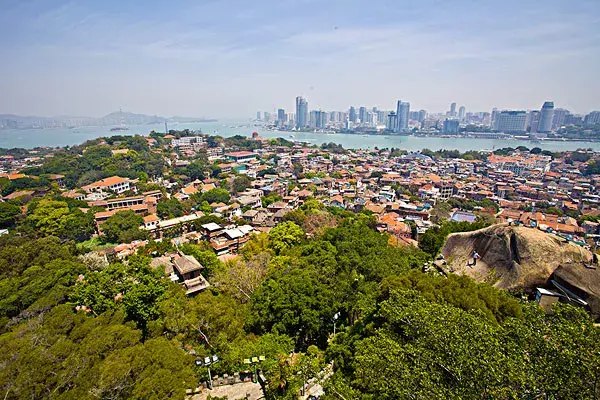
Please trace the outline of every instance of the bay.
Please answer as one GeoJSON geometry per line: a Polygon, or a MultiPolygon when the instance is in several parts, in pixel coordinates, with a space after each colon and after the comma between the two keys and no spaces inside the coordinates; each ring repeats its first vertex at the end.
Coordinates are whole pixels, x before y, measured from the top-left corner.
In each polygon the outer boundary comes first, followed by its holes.
{"type": "MultiPolygon", "coordinates": [[[[600,142],[544,141],[535,143],[527,140],[426,137],[394,135],[325,134],[319,133],[270,131],[246,122],[234,121],[222,121],[209,123],[182,123],[169,125],[169,129],[181,130],[186,128],[193,130],[199,129],[206,134],[216,134],[226,137],[237,135],[250,137],[252,132],[257,131],[262,136],[268,138],[282,137],[286,139],[300,141],[318,145],[329,142],[340,144],[345,148],[353,148],[372,149],[376,147],[381,148],[397,148],[409,151],[417,151],[427,148],[431,150],[440,150],[440,149],[465,151],[472,150],[491,150],[506,147],[526,146],[530,148],[539,147],[545,150],[558,151],[575,150],[581,148],[590,148],[596,151],[600,151],[600,142]]],[[[56,147],[77,145],[94,138],[118,135],[146,135],[153,130],[164,132],[164,123],[163,124],[147,125],[128,126],[129,130],[121,132],[111,132],[109,127],[84,127],[71,129],[63,128],[0,130],[0,148],[11,148],[18,147],[30,149],[36,147],[56,147]]]]}

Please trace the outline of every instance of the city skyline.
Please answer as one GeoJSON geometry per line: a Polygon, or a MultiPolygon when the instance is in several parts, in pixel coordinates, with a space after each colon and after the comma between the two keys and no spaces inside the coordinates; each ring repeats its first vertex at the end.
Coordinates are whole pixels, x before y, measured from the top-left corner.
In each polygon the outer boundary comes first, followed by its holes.
{"type": "MultiPolygon", "coordinates": [[[[343,109],[337,109],[325,107],[312,108],[309,99],[302,96],[296,96],[296,107],[291,109],[297,114],[298,108],[298,99],[302,99],[303,103],[307,108],[307,112],[313,111],[340,112],[346,113],[350,122],[354,122],[357,120],[365,120],[360,116],[372,111],[378,111],[393,112],[397,115],[401,103],[405,103],[409,106],[404,112],[413,113],[425,112],[431,116],[443,116],[450,118],[464,119],[465,115],[480,113],[492,113],[496,111],[521,111],[529,113],[534,112],[542,113],[544,118],[544,125],[548,126],[552,121],[556,112],[567,113],[582,116],[598,112],[598,110],[591,110],[585,113],[578,113],[564,107],[555,107],[555,102],[547,99],[541,102],[540,105],[523,108],[508,108],[495,106],[488,110],[480,110],[470,109],[457,102],[450,102],[446,110],[428,110],[418,107],[413,107],[409,101],[395,100],[396,106],[383,107],[368,105],[350,105],[343,109]]],[[[290,109],[285,107],[278,106],[268,111],[258,111],[256,114],[259,120],[264,119],[258,115],[265,112],[267,113],[280,115],[281,113],[288,115],[290,109]]],[[[547,132],[549,129],[542,129],[541,132],[547,132]]]]}
{"type": "Polygon", "coordinates": [[[385,108],[381,101],[391,104],[396,98],[410,99],[411,104],[429,110],[442,110],[459,95],[467,109],[487,110],[498,104],[507,109],[521,109],[549,98],[560,100],[561,106],[582,114],[599,108],[600,32],[599,25],[600,3],[595,0],[579,0],[577,7],[555,0],[540,3],[508,1],[501,5],[471,1],[390,3],[382,0],[371,1],[365,14],[365,3],[357,0],[300,1],[212,2],[199,4],[188,0],[151,4],[139,1],[76,2],[64,0],[6,1],[0,7],[0,44],[5,62],[0,65],[0,113],[51,116],[64,114],[100,116],[120,108],[148,114],[202,116],[219,118],[249,116],[257,109],[292,108],[288,100],[299,94],[311,100],[315,108],[342,109],[361,102],[385,108]]]}
{"type": "Polygon", "coordinates": [[[380,109],[376,106],[352,105],[345,110],[311,109],[306,98],[297,95],[295,112],[286,113],[285,108],[278,108],[277,113],[263,112],[258,111],[256,120],[278,128],[313,129],[335,129],[345,131],[363,132],[367,130],[385,131],[393,133],[404,133],[421,129],[425,132],[441,132],[445,134],[458,134],[461,128],[469,125],[482,127],[492,131],[513,134],[526,133],[548,135],[566,125],[590,127],[600,122],[600,111],[592,111],[586,115],[576,114],[565,108],[555,107],[554,101],[544,101],[540,109],[527,109],[515,110],[494,108],[490,111],[467,110],[465,106],[458,107],[456,102],[450,103],[448,112],[432,113],[424,109],[411,110],[410,102],[397,100],[395,110],[380,109]]]}

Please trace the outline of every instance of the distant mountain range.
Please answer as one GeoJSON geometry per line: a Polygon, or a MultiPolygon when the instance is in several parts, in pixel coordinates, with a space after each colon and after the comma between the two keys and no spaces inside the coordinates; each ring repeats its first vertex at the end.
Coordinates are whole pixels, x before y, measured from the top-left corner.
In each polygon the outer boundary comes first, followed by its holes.
{"type": "Polygon", "coordinates": [[[93,126],[115,126],[144,125],[175,122],[182,123],[207,122],[217,122],[215,119],[200,118],[180,117],[176,116],[168,118],[154,115],[154,116],[117,111],[100,118],[71,116],[42,117],[32,116],[24,116],[9,114],[0,114],[0,129],[21,129],[54,128],[63,128],[93,126]]]}

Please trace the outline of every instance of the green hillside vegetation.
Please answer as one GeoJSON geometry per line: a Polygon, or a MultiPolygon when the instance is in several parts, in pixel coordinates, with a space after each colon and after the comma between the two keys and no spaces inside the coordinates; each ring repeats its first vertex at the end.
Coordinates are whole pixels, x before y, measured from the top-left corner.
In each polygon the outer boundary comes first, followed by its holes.
{"type": "MultiPolygon", "coordinates": [[[[180,248],[204,264],[211,288],[194,297],[186,297],[184,288],[166,278],[162,269],[150,267],[150,256],[174,249],[170,245],[153,242],[128,259],[106,265],[82,254],[84,246],[76,246],[79,238],[60,237],[65,227],[44,220],[42,210],[58,213],[57,222],[71,215],[76,208],[43,200],[28,213],[23,224],[36,225],[36,232],[0,237],[0,395],[5,399],[184,399],[186,390],[207,378],[206,368],[195,367],[194,359],[217,354],[221,360],[212,367],[213,374],[223,375],[249,369],[242,359],[261,354],[267,358],[259,367],[269,382],[265,385],[266,399],[295,399],[304,381],[316,376],[333,360],[333,375],[326,385],[326,399],[482,399],[553,398],[558,399],[597,398],[600,375],[600,333],[585,312],[568,306],[558,307],[553,315],[545,315],[537,306],[521,302],[506,293],[463,277],[445,277],[419,272],[431,255],[417,248],[388,246],[388,236],[375,230],[373,217],[350,213],[333,216],[324,208],[309,204],[266,234],[254,235],[237,258],[224,264],[202,243],[180,248]],[[310,240],[304,229],[312,218],[332,224],[311,231],[310,240]]],[[[119,216],[120,232],[127,232],[128,216],[119,216]]]]}

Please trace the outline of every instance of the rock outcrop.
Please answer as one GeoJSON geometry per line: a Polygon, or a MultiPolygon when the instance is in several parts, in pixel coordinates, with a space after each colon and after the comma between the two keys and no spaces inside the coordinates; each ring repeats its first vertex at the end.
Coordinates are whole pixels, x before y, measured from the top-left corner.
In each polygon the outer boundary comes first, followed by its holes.
{"type": "Polygon", "coordinates": [[[532,291],[539,286],[549,286],[549,281],[555,272],[567,283],[575,287],[579,287],[589,295],[600,295],[600,269],[589,269],[584,265],[592,263],[592,254],[589,250],[553,235],[531,228],[498,224],[477,231],[451,234],[443,247],[442,252],[447,262],[446,269],[450,272],[469,276],[480,282],[487,282],[499,288],[532,291]],[[481,256],[476,265],[472,265],[474,250],[481,256]]]}

